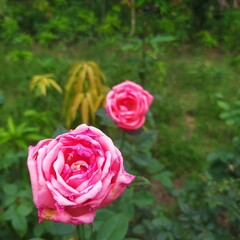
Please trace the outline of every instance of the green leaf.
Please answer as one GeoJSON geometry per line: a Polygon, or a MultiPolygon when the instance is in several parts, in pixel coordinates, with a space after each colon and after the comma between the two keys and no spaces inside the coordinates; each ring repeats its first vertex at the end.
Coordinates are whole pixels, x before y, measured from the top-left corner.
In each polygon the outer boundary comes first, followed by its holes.
{"type": "Polygon", "coordinates": [[[45,138],[45,136],[37,134],[26,134],[25,137],[25,139],[29,140],[38,141],[45,138]]]}
{"type": "Polygon", "coordinates": [[[190,206],[182,202],[179,202],[179,207],[183,213],[188,214],[191,212],[191,208],[189,207],[190,206]]]}
{"type": "Polygon", "coordinates": [[[133,200],[134,204],[141,208],[143,208],[148,207],[152,205],[154,201],[154,199],[151,193],[144,191],[140,191],[142,192],[134,192],[134,198],[133,200]]]}
{"type": "Polygon", "coordinates": [[[27,149],[28,147],[27,143],[23,140],[21,139],[16,139],[15,142],[18,146],[24,149],[27,149]]]}
{"type": "Polygon", "coordinates": [[[106,219],[108,219],[114,216],[116,214],[112,211],[107,209],[101,209],[97,210],[97,212],[96,217],[93,224],[94,230],[94,231],[98,232],[101,226],[105,220],[106,219]]]}
{"type": "Polygon", "coordinates": [[[20,216],[25,216],[29,215],[32,211],[33,208],[32,205],[22,203],[22,204],[19,205],[16,210],[17,214],[22,215],[20,216]]]}
{"type": "Polygon", "coordinates": [[[64,127],[64,126],[60,124],[59,126],[58,124],[58,126],[54,132],[52,138],[56,138],[57,136],[65,133],[69,131],[64,127]]]}
{"type": "Polygon", "coordinates": [[[3,190],[7,195],[13,196],[16,196],[17,194],[18,189],[16,185],[14,184],[10,184],[6,183],[5,185],[4,183],[3,190]]]}
{"type": "Polygon", "coordinates": [[[107,114],[105,109],[103,108],[101,108],[96,111],[96,116],[98,116],[101,120],[100,119],[100,124],[106,126],[116,127],[116,125],[112,119],[113,118],[110,118],[107,114]]]}
{"type": "Polygon", "coordinates": [[[147,167],[151,165],[151,155],[150,151],[146,151],[144,152],[135,152],[133,156],[132,157],[133,161],[138,165],[140,166],[147,167]]]}
{"type": "Polygon", "coordinates": [[[9,116],[7,120],[7,123],[9,131],[11,134],[15,134],[15,130],[16,131],[14,123],[12,117],[9,116]]]}
{"type": "Polygon", "coordinates": [[[16,198],[16,196],[8,196],[10,195],[6,196],[4,203],[4,206],[9,206],[15,202],[16,198]]]}
{"type": "Polygon", "coordinates": [[[137,234],[138,235],[144,235],[145,231],[145,229],[143,225],[141,224],[139,224],[133,227],[133,232],[137,234]]]}
{"type": "Polygon", "coordinates": [[[0,145],[6,143],[11,140],[11,136],[7,133],[5,135],[4,133],[4,137],[1,133],[0,145]]]}
{"type": "Polygon", "coordinates": [[[227,119],[226,122],[227,125],[230,126],[234,125],[236,123],[235,119],[230,118],[232,119],[227,119]]]}
{"type": "Polygon", "coordinates": [[[152,159],[151,164],[148,169],[149,172],[153,174],[161,172],[164,168],[164,165],[160,162],[157,160],[153,158],[152,159]]]}
{"type": "Polygon", "coordinates": [[[125,215],[121,214],[117,214],[107,220],[108,221],[103,222],[97,234],[96,240],[123,240],[125,235],[126,235],[128,228],[128,219],[125,215]]]}
{"type": "Polygon", "coordinates": [[[47,226],[48,226],[50,222],[49,221],[45,221],[40,224],[36,224],[34,227],[33,232],[36,237],[40,237],[41,236],[45,233],[46,233],[48,228],[47,226]]]}
{"type": "Polygon", "coordinates": [[[240,100],[238,100],[234,103],[238,106],[240,106],[240,100]]]}
{"type": "Polygon", "coordinates": [[[217,105],[224,110],[228,111],[229,109],[230,111],[230,107],[226,102],[222,101],[219,101],[218,100],[217,105]]]}
{"type": "Polygon", "coordinates": [[[152,226],[157,227],[155,228],[165,227],[163,228],[168,229],[170,230],[172,225],[172,221],[166,217],[164,216],[160,216],[162,217],[154,218],[151,222],[152,226]]]}
{"type": "Polygon", "coordinates": [[[156,141],[157,137],[157,131],[151,130],[147,130],[149,131],[144,131],[139,134],[133,135],[131,135],[135,137],[134,140],[138,148],[139,149],[143,151],[146,150],[150,150],[152,148],[156,141]]]}
{"type": "Polygon", "coordinates": [[[122,197],[118,200],[117,204],[119,207],[121,213],[125,215],[128,219],[130,219],[134,217],[135,211],[133,203],[134,192],[133,189],[131,189],[127,188],[121,196],[122,197]],[[127,203],[129,204],[126,204],[127,203]]]}
{"type": "Polygon", "coordinates": [[[107,209],[101,209],[97,211],[96,221],[97,220],[105,221],[105,219],[108,219],[114,216],[116,214],[112,211],[107,209]]]}
{"type": "Polygon", "coordinates": [[[69,224],[60,223],[56,222],[50,222],[48,226],[49,227],[48,230],[51,234],[56,235],[65,235],[70,234],[74,232],[75,232],[75,227],[73,225],[69,224]]]}
{"type": "Polygon", "coordinates": [[[16,206],[15,205],[11,205],[5,212],[4,210],[3,217],[5,220],[9,220],[13,219],[14,215],[15,217],[16,211],[16,206]]]}
{"type": "Polygon", "coordinates": [[[22,234],[26,233],[27,229],[27,223],[26,218],[17,214],[16,213],[12,219],[12,225],[15,230],[21,235],[24,235],[22,234]]]}
{"type": "Polygon", "coordinates": [[[168,171],[164,171],[160,173],[155,175],[153,178],[155,180],[159,180],[165,187],[170,188],[172,187],[172,183],[171,179],[172,173],[168,171]]]}
{"type": "Polygon", "coordinates": [[[222,119],[225,119],[231,116],[231,113],[227,112],[223,112],[218,116],[222,119]]]}
{"type": "Polygon", "coordinates": [[[151,184],[151,182],[146,178],[142,176],[136,176],[136,177],[133,182],[134,183],[131,183],[130,187],[133,188],[141,188],[145,186],[150,186],[151,184]]]}
{"type": "Polygon", "coordinates": [[[155,36],[154,38],[152,38],[150,42],[152,43],[150,44],[153,44],[167,42],[175,41],[176,39],[176,37],[169,35],[159,35],[155,36]]]}

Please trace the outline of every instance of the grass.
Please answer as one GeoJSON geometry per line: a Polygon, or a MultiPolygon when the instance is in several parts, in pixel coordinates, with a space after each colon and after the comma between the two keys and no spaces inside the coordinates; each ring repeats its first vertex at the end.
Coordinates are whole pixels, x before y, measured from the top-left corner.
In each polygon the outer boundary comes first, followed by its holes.
{"type": "MultiPolygon", "coordinates": [[[[169,51],[162,56],[164,71],[162,81],[158,81],[159,73],[158,65],[152,61],[146,74],[145,87],[156,97],[151,109],[154,115],[156,130],[158,134],[158,142],[153,150],[156,158],[165,163],[167,167],[179,174],[192,170],[199,170],[207,166],[206,161],[206,155],[218,148],[224,148],[231,143],[234,132],[219,119],[220,110],[216,103],[220,94],[231,101],[238,88],[238,77],[239,70],[231,65],[232,56],[214,51],[194,50],[194,45],[185,51],[169,51]]],[[[52,72],[58,82],[63,88],[68,78],[68,71],[75,62],[82,60],[92,60],[97,62],[107,78],[110,86],[128,79],[139,82],[141,81],[139,77],[140,54],[122,52],[119,47],[120,43],[111,44],[82,42],[77,46],[67,47],[63,45],[57,46],[50,50],[36,45],[33,49],[33,58],[29,61],[12,61],[7,58],[8,54],[16,50],[14,47],[2,47],[1,65],[5,67],[1,69],[0,80],[0,91],[5,97],[4,105],[0,108],[3,127],[9,114],[20,122],[25,109],[30,108],[52,112],[56,122],[61,122],[61,102],[62,96],[51,91],[46,99],[37,99],[28,91],[28,84],[33,75],[52,72]]]]}
{"type": "Polygon", "coordinates": [[[231,67],[225,55],[220,55],[214,56],[208,52],[193,54],[185,52],[176,56],[166,57],[167,72],[164,83],[159,90],[161,97],[154,110],[159,123],[158,128],[161,147],[157,147],[160,160],[164,160],[169,167],[182,170],[197,169],[206,166],[205,161],[207,154],[219,148],[225,148],[230,143],[234,133],[231,129],[227,128],[223,122],[219,119],[220,109],[217,105],[217,101],[220,94],[227,99],[233,98],[233,94],[236,90],[238,72],[231,67]]]}

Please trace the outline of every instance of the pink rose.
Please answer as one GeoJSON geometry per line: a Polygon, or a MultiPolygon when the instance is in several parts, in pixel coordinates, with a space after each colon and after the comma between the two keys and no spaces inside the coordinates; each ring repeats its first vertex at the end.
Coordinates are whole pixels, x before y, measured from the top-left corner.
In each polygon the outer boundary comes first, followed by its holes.
{"type": "Polygon", "coordinates": [[[111,117],[120,128],[127,130],[135,130],[140,128],[144,124],[145,120],[145,116],[153,100],[153,96],[139,85],[133,82],[127,80],[124,82],[114,86],[111,91],[107,94],[106,101],[106,106],[105,104],[107,114],[111,117]]]}
{"type": "Polygon", "coordinates": [[[87,224],[93,222],[97,209],[104,207],[112,202],[121,195],[126,187],[133,181],[135,177],[127,173],[124,169],[122,156],[119,150],[115,146],[110,138],[101,131],[96,128],[82,124],[74,130],[69,131],[69,132],[58,136],[54,139],[48,139],[40,141],[36,146],[29,146],[29,153],[27,162],[31,180],[34,202],[38,210],[39,222],[49,219],[58,222],[77,224],[87,224]]]}

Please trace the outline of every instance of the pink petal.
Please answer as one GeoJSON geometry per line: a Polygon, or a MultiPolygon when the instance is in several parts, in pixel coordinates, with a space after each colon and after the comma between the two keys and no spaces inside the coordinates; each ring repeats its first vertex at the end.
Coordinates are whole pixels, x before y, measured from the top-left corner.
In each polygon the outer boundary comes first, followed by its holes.
{"type": "Polygon", "coordinates": [[[54,200],[55,199],[59,206],[72,206],[76,205],[76,203],[69,200],[62,195],[61,195],[59,191],[53,187],[51,183],[47,181],[47,183],[46,181],[47,186],[53,195],[54,200]]]}
{"type": "Polygon", "coordinates": [[[62,172],[64,164],[64,156],[61,150],[58,154],[58,159],[54,162],[53,167],[55,171],[57,179],[53,178],[52,177],[51,182],[54,188],[57,189],[58,189],[59,192],[65,196],[68,196],[73,194],[77,194],[80,193],[66,183],[63,179],[60,174],[62,172]]]}
{"type": "Polygon", "coordinates": [[[98,181],[99,181],[101,177],[101,172],[99,168],[96,172],[92,173],[91,177],[87,179],[84,180],[86,181],[82,181],[82,183],[75,189],[81,194],[88,186],[93,185],[98,181]]]}
{"type": "Polygon", "coordinates": [[[52,177],[51,182],[51,183],[53,187],[54,188],[58,190],[60,194],[66,197],[69,197],[70,196],[79,194],[80,193],[66,184],[63,184],[63,182],[60,183],[59,181],[52,177]]]}
{"type": "Polygon", "coordinates": [[[96,215],[95,211],[88,209],[90,210],[87,210],[79,208],[66,208],[66,209],[60,212],[59,211],[57,215],[55,215],[53,220],[57,222],[70,223],[75,225],[82,224],[88,224],[92,223],[96,215]]]}
{"type": "MultiPolygon", "coordinates": [[[[44,180],[40,170],[40,177],[39,175],[38,164],[36,160],[32,158],[33,155],[31,154],[33,149],[33,151],[36,150],[32,147],[31,147],[27,162],[30,175],[31,182],[33,195],[34,202],[37,208],[42,207],[47,207],[49,208],[54,207],[55,201],[53,198],[51,193],[47,187],[44,180]]],[[[41,158],[41,154],[42,153],[38,154],[38,158],[42,159],[41,158]]],[[[44,148],[41,148],[44,150],[41,152],[45,153],[44,148]]]]}
{"type": "Polygon", "coordinates": [[[42,167],[42,169],[44,173],[46,180],[50,180],[50,178],[52,167],[53,162],[57,159],[58,155],[58,153],[62,147],[62,143],[57,143],[57,142],[58,141],[53,141],[56,142],[56,145],[50,150],[43,160],[42,167]]]}
{"type": "Polygon", "coordinates": [[[81,204],[90,199],[93,199],[99,192],[100,190],[101,192],[102,187],[102,183],[103,182],[99,181],[95,184],[96,185],[90,186],[86,189],[82,195],[75,199],[75,201],[77,205],[81,204]]]}
{"type": "Polygon", "coordinates": [[[42,208],[38,209],[39,222],[42,222],[46,220],[51,220],[56,222],[60,222],[68,224],[72,224],[76,225],[81,224],[88,224],[92,223],[96,215],[95,211],[88,209],[75,208],[69,209],[68,210],[66,206],[66,209],[62,209],[61,211],[57,211],[56,209],[42,208]]]}
{"type": "Polygon", "coordinates": [[[106,196],[100,206],[100,208],[101,208],[111,203],[120,196],[128,185],[134,180],[135,176],[132,175],[125,172],[124,174],[119,175],[116,183],[112,183],[109,188],[109,190],[106,196]]]}
{"type": "Polygon", "coordinates": [[[86,204],[92,207],[93,208],[97,208],[101,205],[102,201],[108,193],[108,191],[112,178],[115,175],[113,174],[115,173],[111,172],[105,177],[106,178],[102,180],[102,184],[103,184],[101,191],[88,203],[86,204]]]}
{"type": "Polygon", "coordinates": [[[70,131],[70,133],[78,134],[86,130],[88,127],[86,124],[82,124],[80,125],[76,128],[75,129],[70,131]]]}
{"type": "Polygon", "coordinates": [[[103,178],[108,174],[111,164],[112,160],[111,156],[112,157],[110,152],[108,151],[104,154],[106,155],[105,158],[105,163],[102,170],[102,178],[103,178]]]}

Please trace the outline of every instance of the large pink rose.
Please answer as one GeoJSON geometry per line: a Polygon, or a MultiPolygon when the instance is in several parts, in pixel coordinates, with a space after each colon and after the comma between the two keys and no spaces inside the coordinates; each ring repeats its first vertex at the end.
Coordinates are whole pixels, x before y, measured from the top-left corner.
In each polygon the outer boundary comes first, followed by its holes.
{"type": "Polygon", "coordinates": [[[139,85],[131,81],[127,80],[124,82],[114,86],[111,91],[107,94],[106,101],[106,106],[105,104],[107,114],[111,117],[120,128],[127,130],[135,130],[140,128],[144,124],[145,120],[145,116],[148,111],[151,104],[153,100],[153,96],[139,85]]]}
{"type": "Polygon", "coordinates": [[[101,131],[96,128],[82,124],[74,130],[69,131],[69,132],[58,136],[54,139],[48,139],[40,141],[36,146],[30,146],[28,158],[27,162],[31,180],[34,202],[38,209],[39,221],[41,222],[47,219],[59,222],[78,224],[87,224],[93,221],[96,213],[96,209],[102,208],[112,202],[121,195],[126,187],[134,180],[134,176],[127,173],[124,169],[122,156],[119,150],[115,146],[110,138],[101,131]]]}

